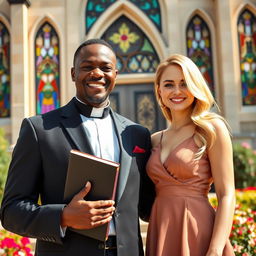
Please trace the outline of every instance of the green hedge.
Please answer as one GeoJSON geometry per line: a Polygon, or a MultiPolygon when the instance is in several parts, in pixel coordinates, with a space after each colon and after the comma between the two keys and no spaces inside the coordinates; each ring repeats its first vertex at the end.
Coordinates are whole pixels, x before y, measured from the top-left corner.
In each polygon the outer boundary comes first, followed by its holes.
{"type": "Polygon", "coordinates": [[[238,143],[234,143],[233,146],[233,153],[234,151],[233,158],[234,162],[235,182],[236,188],[244,188],[254,186],[256,186],[256,151],[252,149],[250,145],[248,143],[244,142],[240,144],[238,143]]]}
{"type": "Polygon", "coordinates": [[[4,130],[2,129],[0,129],[0,203],[2,200],[3,192],[7,174],[8,169],[10,161],[9,143],[5,137],[4,130]]]}

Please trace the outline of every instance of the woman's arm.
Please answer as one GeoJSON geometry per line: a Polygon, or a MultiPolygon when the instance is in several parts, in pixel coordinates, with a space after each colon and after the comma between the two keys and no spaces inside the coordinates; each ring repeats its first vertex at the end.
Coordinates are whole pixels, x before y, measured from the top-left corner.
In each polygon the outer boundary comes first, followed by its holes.
{"type": "Polygon", "coordinates": [[[218,206],[215,219],[211,242],[206,256],[221,256],[231,230],[235,205],[235,190],[234,181],[233,158],[233,154],[232,145],[229,133],[227,128],[223,121],[219,119],[215,119],[213,122],[216,132],[216,140],[213,145],[208,151],[209,158],[218,201],[218,206]]]}

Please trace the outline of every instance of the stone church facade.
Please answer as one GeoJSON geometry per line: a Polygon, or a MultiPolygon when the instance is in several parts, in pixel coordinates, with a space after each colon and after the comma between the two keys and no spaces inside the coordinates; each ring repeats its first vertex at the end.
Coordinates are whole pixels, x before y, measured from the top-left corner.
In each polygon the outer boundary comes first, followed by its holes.
{"type": "Polygon", "coordinates": [[[119,74],[116,87],[111,97],[112,107],[120,113],[149,128],[151,132],[165,128],[167,124],[163,118],[157,105],[153,92],[154,72],[159,62],[173,53],[179,53],[191,57],[201,70],[221,109],[221,114],[229,121],[235,140],[248,141],[256,148],[256,0],[120,0],[0,0],[0,127],[4,128],[12,144],[16,142],[21,122],[24,117],[44,113],[67,103],[75,94],[75,88],[70,75],[74,52],[79,44],[88,38],[103,38],[111,44],[117,53],[119,74]]]}

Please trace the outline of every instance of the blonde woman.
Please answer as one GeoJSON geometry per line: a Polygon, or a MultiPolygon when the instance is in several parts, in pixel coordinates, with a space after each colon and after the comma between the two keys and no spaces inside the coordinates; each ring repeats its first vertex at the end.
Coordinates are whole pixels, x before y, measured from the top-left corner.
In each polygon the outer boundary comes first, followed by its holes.
{"type": "Polygon", "coordinates": [[[163,113],[170,125],[167,129],[156,133],[152,135],[152,153],[147,165],[147,171],[156,188],[156,197],[151,213],[147,239],[146,256],[234,256],[233,249],[228,239],[231,229],[235,203],[234,177],[232,155],[232,148],[230,136],[226,121],[221,116],[209,111],[212,106],[217,105],[200,71],[190,59],[176,53],[161,63],[156,71],[155,93],[163,113]],[[213,181],[218,199],[218,207],[216,213],[209,203],[207,195],[213,181]]]}

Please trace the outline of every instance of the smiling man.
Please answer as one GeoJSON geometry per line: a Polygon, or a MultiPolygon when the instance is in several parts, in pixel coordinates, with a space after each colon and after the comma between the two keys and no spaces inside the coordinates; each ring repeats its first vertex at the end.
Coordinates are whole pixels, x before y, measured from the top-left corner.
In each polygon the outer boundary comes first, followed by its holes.
{"type": "Polygon", "coordinates": [[[139,214],[144,218],[148,217],[154,196],[154,190],[151,182],[145,172],[145,166],[150,153],[151,146],[149,131],[114,112],[109,106],[109,95],[114,88],[117,73],[115,53],[108,43],[99,39],[91,39],[80,45],[74,55],[74,60],[71,75],[76,87],[76,96],[66,105],[58,109],[45,114],[24,119],[21,127],[20,134],[13,155],[8,174],[1,211],[1,218],[2,224],[6,229],[24,236],[37,238],[36,249],[36,256],[76,255],[101,256],[111,255],[116,256],[143,256],[143,251],[139,225],[139,214]],[[88,182],[73,198],[68,204],[64,204],[63,197],[70,149],[75,149],[120,163],[120,171],[117,188],[117,194],[115,200],[86,201],[86,196],[92,185],[88,182]],[[84,229],[90,229],[107,223],[110,222],[109,238],[105,243],[73,232],[69,228],[84,229]],[[37,204],[40,195],[41,204],[37,204]]]}
{"type": "Polygon", "coordinates": [[[114,53],[107,45],[99,44],[90,44],[85,47],[83,45],[78,48],[75,54],[74,62],[74,66],[71,70],[72,80],[76,83],[77,95],[78,99],[89,105],[96,107],[103,107],[107,105],[109,93],[114,89],[117,72],[116,67],[116,57],[114,53]]]}

